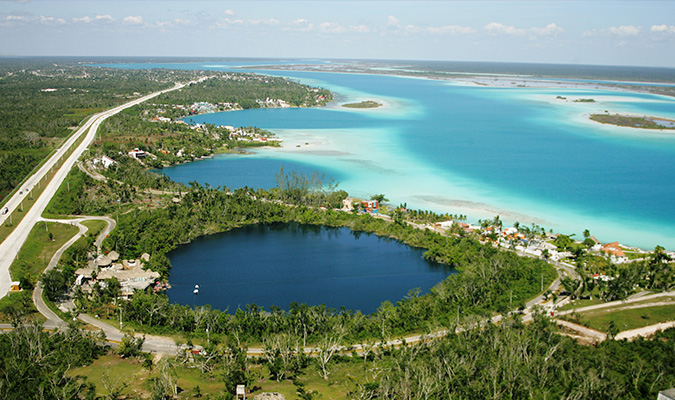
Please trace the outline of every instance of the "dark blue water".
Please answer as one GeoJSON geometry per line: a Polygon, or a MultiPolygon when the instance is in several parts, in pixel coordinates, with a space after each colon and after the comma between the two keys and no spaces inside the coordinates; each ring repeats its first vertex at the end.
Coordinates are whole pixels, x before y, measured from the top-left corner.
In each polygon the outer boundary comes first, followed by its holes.
{"type": "Polygon", "coordinates": [[[425,291],[455,272],[444,266],[424,260],[421,249],[412,248],[393,240],[363,233],[355,233],[346,228],[332,228],[294,224],[274,225],[253,225],[214,235],[199,238],[189,244],[181,246],[169,254],[173,267],[170,278],[171,288],[168,292],[169,299],[180,304],[197,305],[209,304],[215,308],[232,311],[254,303],[267,309],[274,304],[286,310],[291,302],[306,303],[310,305],[326,304],[330,308],[344,307],[366,313],[374,312],[384,300],[394,303],[405,297],[412,288],[420,288],[425,291]],[[196,283],[201,288],[195,297],[193,290],[196,283]]]}

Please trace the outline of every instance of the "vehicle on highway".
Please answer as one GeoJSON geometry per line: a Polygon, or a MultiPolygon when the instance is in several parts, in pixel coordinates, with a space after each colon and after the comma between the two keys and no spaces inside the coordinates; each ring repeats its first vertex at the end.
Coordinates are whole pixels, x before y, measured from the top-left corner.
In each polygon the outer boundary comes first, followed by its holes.
{"type": "Polygon", "coordinates": [[[8,207],[3,207],[1,211],[0,209],[0,215],[4,215],[8,213],[8,207]]]}

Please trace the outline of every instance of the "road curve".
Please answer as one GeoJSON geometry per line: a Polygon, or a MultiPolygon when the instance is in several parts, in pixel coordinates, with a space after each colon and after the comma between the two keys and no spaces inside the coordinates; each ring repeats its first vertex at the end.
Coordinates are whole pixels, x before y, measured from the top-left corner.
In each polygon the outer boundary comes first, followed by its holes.
{"type": "MultiPolygon", "coordinates": [[[[99,125],[107,118],[125,109],[141,103],[164,93],[181,88],[186,85],[177,82],[174,87],[153,93],[142,97],[101,113],[95,114],[73,135],[59,149],[38,171],[26,180],[24,186],[31,187],[42,179],[51,168],[55,166],[58,160],[86,130],[87,133],[83,141],[63,163],[52,180],[48,183],[43,192],[13,231],[0,245],[0,298],[5,296],[10,289],[11,279],[9,268],[17,256],[20,249],[27,238],[33,226],[38,220],[51,199],[58,189],[73,166],[94,139],[99,125]]],[[[7,203],[15,208],[23,196],[16,193],[7,203]]]]}

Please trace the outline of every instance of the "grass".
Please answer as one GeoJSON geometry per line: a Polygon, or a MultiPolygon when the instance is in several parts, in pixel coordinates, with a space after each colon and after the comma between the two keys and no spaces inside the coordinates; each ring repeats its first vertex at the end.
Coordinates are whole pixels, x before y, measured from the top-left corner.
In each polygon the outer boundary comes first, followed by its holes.
{"type": "MultiPolygon", "coordinates": [[[[17,258],[10,267],[10,275],[14,281],[20,281],[25,276],[34,286],[56,251],[79,231],[77,227],[65,224],[39,222],[32,229],[26,241],[19,252],[17,258]],[[53,239],[48,238],[50,232],[53,239]]],[[[19,311],[30,319],[44,321],[44,317],[38,313],[32,301],[32,290],[24,290],[17,293],[11,293],[0,300],[0,322],[11,322],[8,314],[11,309],[19,311]]]]}
{"type": "MultiPolygon", "coordinates": [[[[110,393],[105,384],[114,386],[122,384],[128,385],[122,391],[123,396],[148,398],[151,394],[150,380],[160,376],[155,365],[151,370],[143,367],[141,361],[132,359],[124,359],[114,354],[109,354],[101,357],[88,366],[74,369],[70,372],[71,376],[79,375],[87,377],[87,380],[95,385],[98,396],[106,396],[110,393]]],[[[222,392],[225,388],[224,383],[218,379],[217,375],[213,378],[200,373],[197,369],[178,366],[176,372],[180,399],[194,398],[196,392],[195,388],[199,386],[199,391],[204,395],[209,394],[214,395],[222,392]]]]}
{"type": "Polygon", "coordinates": [[[658,306],[624,310],[591,312],[582,314],[582,320],[586,326],[604,332],[607,328],[610,321],[614,321],[615,324],[620,331],[630,330],[663,322],[671,321],[675,320],[675,304],[672,305],[658,306]]]}
{"type": "Polygon", "coordinates": [[[583,307],[600,304],[604,303],[603,299],[597,298],[592,299],[582,299],[584,300],[578,299],[573,301],[560,308],[559,311],[571,310],[583,307]]]}
{"type": "Polygon", "coordinates": [[[102,220],[89,220],[81,222],[83,223],[81,224],[85,226],[88,228],[87,234],[91,234],[95,237],[97,237],[100,232],[107,226],[106,222],[102,220]]]}
{"type": "Polygon", "coordinates": [[[97,108],[75,108],[68,111],[70,111],[68,114],[64,114],[64,117],[69,118],[81,118],[86,120],[85,118],[96,113],[102,112],[107,109],[99,107],[97,108]]]}
{"type": "Polygon", "coordinates": [[[13,280],[19,281],[23,276],[29,276],[36,279],[42,273],[57,250],[70,239],[79,232],[78,228],[74,226],[65,224],[46,222],[39,222],[33,228],[26,241],[19,252],[17,258],[10,267],[10,274],[13,280]],[[50,240],[50,233],[52,237],[50,240]]]}
{"type": "Polygon", "coordinates": [[[140,362],[132,360],[124,359],[115,355],[105,355],[94,361],[91,365],[73,369],[70,373],[71,376],[85,376],[89,382],[94,383],[96,387],[97,396],[104,396],[110,393],[106,388],[104,382],[109,385],[122,384],[129,385],[121,392],[126,395],[140,395],[144,393],[150,393],[144,383],[154,375],[149,371],[141,366],[140,362]]]}
{"type": "MultiPolygon", "coordinates": [[[[70,372],[71,376],[79,375],[87,377],[88,381],[96,385],[96,391],[98,396],[105,396],[109,393],[104,384],[126,383],[128,385],[121,393],[126,396],[136,396],[147,397],[151,394],[149,380],[160,375],[155,367],[151,370],[144,368],[138,360],[123,359],[116,355],[110,354],[101,357],[88,366],[74,369],[70,372]]],[[[302,382],[308,392],[317,391],[323,399],[349,399],[348,393],[351,387],[347,386],[344,382],[351,382],[350,378],[363,379],[365,370],[360,359],[352,362],[343,362],[334,365],[328,381],[323,380],[318,374],[314,366],[307,367],[305,374],[298,377],[298,381],[302,382]]],[[[196,386],[203,395],[216,395],[227,389],[216,371],[212,377],[201,373],[197,369],[178,366],[176,372],[180,399],[194,398],[196,386]]],[[[269,372],[266,367],[259,365],[252,365],[251,369],[254,379],[252,386],[256,390],[248,395],[248,399],[263,392],[277,392],[282,394],[288,399],[298,398],[296,386],[289,379],[279,382],[269,379],[269,372]]]]}
{"type": "Polygon", "coordinates": [[[0,299],[0,323],[13,323],[11,314],[16,314],[20,315],[27,320],[36,320],[42,322],[46,320],[42,315],[38,313],[32,301],[32,290],[24,290],[19,292],[9,292],[7,295],[0,299]]]}
{"type": "MultiPolygon", "coordinates": [[[[28,194],[23,195],[25,196],[21,206],[8,215],[5,223],[0,226],[0,243],[4,241],[13,231],[15,227],[22,221],[27,212],[34,204],[63,163],[81,143],[86,135],[82,135],[58,161],[52,169],[41,179],[38,187],[33,187],[28,194]]],[[[33,173],[38,170],[40,166],[46,162],[52,154],[50,153],[48,157],[34,169],[33,173]]],[[[20,190],[24,182],[14,190],[20,190]]],[[[15,193],[12,193],[5,198],[7,199],[15,193]]]]}

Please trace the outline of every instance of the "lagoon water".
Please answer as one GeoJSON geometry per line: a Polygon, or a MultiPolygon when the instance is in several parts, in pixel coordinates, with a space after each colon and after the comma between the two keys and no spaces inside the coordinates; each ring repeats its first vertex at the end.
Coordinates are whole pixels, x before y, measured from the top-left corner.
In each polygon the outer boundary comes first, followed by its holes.
{"type": "Polygon", "coordinates": [[[244,309],[247,304],[256,304],[268,310],[275,305],[287,310],[290,303],[295,301],[312,305],[325,304],[330,308],[344,307],[366,313],[374,312],[382,301],[388,300],[394,303],[406,296],[410,289],[417,288],[426,291],[455,271],[444,266],[424,260],[421,249],[412,248],[396,241],[368,234],[351,232],[348,228],[333,228],[294,224],[248,226],[219,234],[200,238],[171,252],[169,257],[173,265],[170,280],[172,287],[167,293],[171,301],[181,304],[209,305],[222,310],[228,309],[232,313],[238,308],[244,309]],[[194,285],[199,285],[199,294],[193,295],[194,285]]]}
{"type": "MultiPolygon", "coordinates": [[[[378,75],[287,71],[252,71],[290,77],[305,83],[329,88],[338,98],[329,107],[306,109],[262,109],[191,116],[193,122],[240,126],[255,126],[271,130],[284,140],[282,148],[259,149],[248,155],[219,155],[211,159],[164,169],[169,177],[187,183],[194,180],[214,186],[272,188],[278,170],[320,171],[335,178],[352,196],[365,198],[383,192],[394,206],[405,202],[409,207],[469,216],[469,220],[499,216],[506,222],[536,223],[554,231],[579,235],[586,228],[603,242],[617,241],[649,249],[658,244],[675,250],[675,134],[671,131],[648,131],[597,124],[587,119],[590,113],[626,113],[675,119],[675,99],[663,96],[587,88],[563,88],[558,84],[547,87],[486,87],[457,82],[378,75]],[[386,107],[365,110],[341,108],[339,104],[375,99],[386,107]],[[582,98],[593,98],[595,102],[573,102],[582,98]]],[[[279,258],[289,249],[277,245],[280,232],[271,232],[227,233],[199,239],[172,253],[171,301],[187,304],[207,304],[232,310],[249,303],[286,307],[292,301],[372,311],[384,300],[397,301],[413,287],[427,289],[444,278],[447,272],[432,271],[429,281],[408,280],[404,270],[383,269],[371,276],[372,259],[356,269],[341,270],[355,266],[353,259],[340,266],[325,262],[361,252],[351,248],[335,253],[349,234],[324,231],[309,236],[291,234],[288,247],[306,240],[320,240],[322,246],[306,243],[291,253],[309,256],[305,270],[292,271],[296,261],[279,258]],[[233,253],[247,239],[255,238],[248,249],[257,261],[233,253]],[[196,299],[191,295],[194,283],[203,287],[196,299]],[[336,241],[322,242],[325,236],[342,237],[336,241]],[[358,282],[366,285],[346,294],[358,282]]],[[[242,62],[210,64],[122,64],[120,68],[169,68],[231,70],[242,62]]],[[[402,254],[399,248],[389,263],[393,265],[402,254]]],[[[673,71],[665,68],[657,73],[672,77],[673,71]]],[[[606,67],[603,73],[611,80],[612,68],[606,67]]],[[[547,66],[531,66],[528,74],[547,66]]],[[[406,265],[415,266],[414,260],[405,260],[406,265]]],[[[270,61],[244,63],[264,65],[270,61]]],[[[376,247],[353,242],[353,246],[376,247]]]]}
{"type": "MultiPolygon", "coordinates": [[[[377,75],[286,71],[261,71],[266,73],[286,76],[335,91],[339,99],[329,107],[308,109],[261,109],[209,114],[188,118],[196,122],[240,126],[256,126],[272,130],[284,139],[283,149],[260,149],[247,156],[221,156],[195,164],[168,168],[162,171],[172,178],[186,182],[196,180],[214,185],[261,187],[273,187],[273,175],[282,167],[306,171],[317,170],[332,176],[353,196],[367,197],[384,192],[394,205],[405,203],[410,207],[466,215],[472,220],[500,215],[507,222],[536,223],[548,229],[570,234],[588,229],[603,242],[618,240],[625,244],[652,248],[659,243],[671,251],[675,246],[675,133],[668,131],[648,131],[597,124],[588,120],[588,114],[599,112],[643,114],[675,119],[675,99],[665,96],[594,89],[535,88],[470,86],[444,81],[377,75]],[[385,104],[382,108],[365,110],[341,108],[340,103],[373,99],[385,104]],[[581,98],[594,98],[594,103],[572,102],[581,98]]],[[[227,69],[231,66],[208,65],[202,68],[227,69]]]]}

